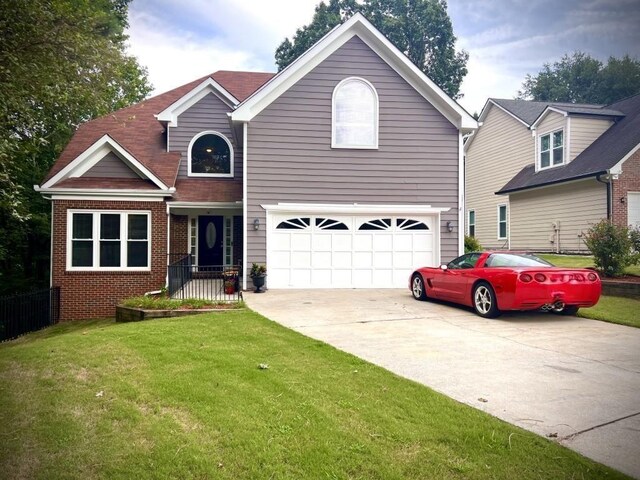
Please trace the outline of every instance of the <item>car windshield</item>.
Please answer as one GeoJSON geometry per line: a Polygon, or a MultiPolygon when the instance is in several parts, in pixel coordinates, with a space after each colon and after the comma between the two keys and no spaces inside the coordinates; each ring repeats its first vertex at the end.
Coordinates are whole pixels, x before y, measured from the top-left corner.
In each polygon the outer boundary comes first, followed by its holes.
{"type": "Polygon", "coordinates": [[[485,267],[540,267],[544,268],[553,266],[552,264],[540,258],[533,255],[523,254],[497,253],[489,255],[485,263],[485,267]]]}

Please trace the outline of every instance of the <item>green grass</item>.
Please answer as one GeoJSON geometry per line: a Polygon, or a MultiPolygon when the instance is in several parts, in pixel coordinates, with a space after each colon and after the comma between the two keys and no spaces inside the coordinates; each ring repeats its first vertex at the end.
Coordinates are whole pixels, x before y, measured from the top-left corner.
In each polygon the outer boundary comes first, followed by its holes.
{"type": "MultiPolygon", "coordinates": [[[[538,256],[548,261],[554,265],[561,267],[583,268],[590,267],[594,267],[593,257],[589,255],[573,255],[551,254],[535,254],[538,256]]],[[[634,265],[626,268],[624,274],[640,276],[640,265],[634,265]]]]}
{"type": "Polygon", "coordinates": [[[622,297],[602,296],[595,307],[580,309],[577,315],[581,317],[605,321],[640,328],[640,315],[637,313],[640,312],[640,300],[622,297]]]}
{"type": "Polygon", "coordinates": [[[223,308],[227,309],[244,308],[244,302],[233,302],[215,301],[192,298],[184,299],[172,299],[165,296],[140,296],[126,299],[121,302],[122,306],[152,310],[171,310],[182,309],[223,308]]]}
{"type": "Polygon", "coordinates": [[[0,470],[4,478],[20,479],[97,478],[343,479],[580,479],[625,478],[624,476],[546,439],[520,429],[368,363],[282,327],[250,311],[235,311],[189,317],[123,324],[101,321],[67,323],[0,345],[0,470]]]}

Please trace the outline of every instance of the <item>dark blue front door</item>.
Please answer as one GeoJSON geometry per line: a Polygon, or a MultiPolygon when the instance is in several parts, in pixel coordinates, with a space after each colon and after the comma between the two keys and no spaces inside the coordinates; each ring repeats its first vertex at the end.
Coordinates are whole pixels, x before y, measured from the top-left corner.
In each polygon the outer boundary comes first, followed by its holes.
{"type": "Polygon", "coordinates": [[[199,266],[223,265],[223,216],[198,216],[198,257],[197,262],[199,266]]]}

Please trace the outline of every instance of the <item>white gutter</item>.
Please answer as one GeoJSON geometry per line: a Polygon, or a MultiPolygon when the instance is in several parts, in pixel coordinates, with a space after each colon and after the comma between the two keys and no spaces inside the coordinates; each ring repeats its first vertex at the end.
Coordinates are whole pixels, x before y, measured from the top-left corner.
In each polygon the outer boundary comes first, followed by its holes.
{"type": "Polygon", "coordinates": [[[174,186],[165,190],[148,190],[150,191],[135,189],[95,189],[85,188],[81,190],[77,188],[64,188],[54,187],[46,188],[35,185],[33,187],[36,192],[43,194],[67,195],[80,197],[89,195],[98,196],[126,196],[155,197],[161,197],[172,196],[176,190],[174,186]]]}
{"type": "Polygon", "coordinates": [[[247,138],[248,132],[248,124],[246,121],[243,125],[243,200],[242,204],[243,210],[243,248],[242,271],[242,290],[247,290],[247,258],[248,260],[247,251],[248,242],[247,235],[248,231],[247,224],[248,220],[247,197],[248,160],[248,142],[247,138]]]}
{"type": "Polygon", "coordinates": [[[437,214],[449,211],[450,208],[431,207],[430,205],[411,204],[407,205],[381,205],[359,204],[355,203],[351,204],[308,204],[286,203],[260,205],[267,211],[272,212],[305,213],[362,214],[437,214]]]}

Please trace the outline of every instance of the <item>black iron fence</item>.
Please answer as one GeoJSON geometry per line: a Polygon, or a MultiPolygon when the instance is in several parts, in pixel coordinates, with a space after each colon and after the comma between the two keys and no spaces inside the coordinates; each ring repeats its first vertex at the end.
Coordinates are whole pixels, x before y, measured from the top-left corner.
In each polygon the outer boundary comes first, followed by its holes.
{"type": "Polygon", "coordinates": [[[240,286],[240,280],[242,273],[240,266],[200,265],[196,264],[190,254],[172,255],[168,267],[168,293],[171,298],[182,299],[192,298],[216,301],[238,301],[242,299],[242,294],[240,286]]]}
{"type": "Polygon", "coordinates": [[[0,297],[0,341],[10,340],[26,333],[38,330],[57,323],[60,317],[60,287],[51,288],[22,294],[0,297]]]}

